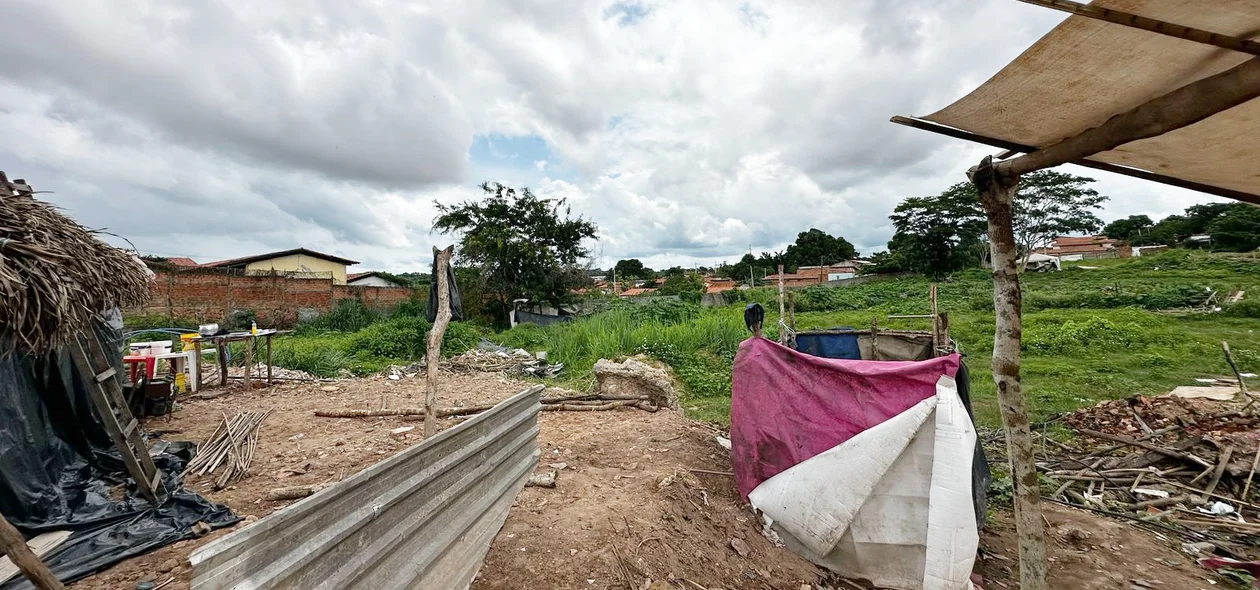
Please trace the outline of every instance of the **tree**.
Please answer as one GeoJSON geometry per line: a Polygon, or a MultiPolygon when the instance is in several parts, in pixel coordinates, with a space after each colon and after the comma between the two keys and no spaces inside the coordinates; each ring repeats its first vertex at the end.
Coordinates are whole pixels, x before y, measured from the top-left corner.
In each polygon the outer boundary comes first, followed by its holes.
{"type": "Polygon", "coordinates": [[[674,295],[679,296],[681,300],[693,303],[699,303],[705,291],[705,283],[698,273],[680,273],[669,275],[662,286],[657,291],[658,295],[674,295]]]}
{"type": "Polygon", "coordinates": [[[498,183],[481,185],[484,195],[481,201],[469,201],[454,205],[437,204],[439,214],[434,223],[434,229],[444,234],[459,234],[459,258],[462,263],[477,268],[484,278],[486,290],[497,300],[499,317],[505,319],[512,299],[520,298],[560,305],[572,299],[571,290],[581,285],[586,274],[577,262],[589,253],[582,241],[596,237],[596,224],[579,217],[573,218],[564,200],[541,199],[526,188],[519,190],[498,183]]]}
{"type": "Polygon", "coordinates": [[[1242,252],[1252,251],[1260,248],[1260,206],[1243,203],[1235,203],[1230,205],[1226,211],[1217,217],[1208,225],[1206,233],[1211,234],[1213,247],[1219,250],[1242,252]]]}
{"type": "MultiPolygon", "coordinates": [[[[935,197],[910,197],[901,203],[890,217],[896,230],[887,247],[897,266],[938,277],[974,264],[985,252],[987,222],[975,187],[969,183],[958,183],[935,197]]],[[[1108,199],[1087,186],[1093,179],[1042,169],[1024,176],[1014,197],[1013,226],[1020,254],[1024,260],[1036,248],[1047,246],[1058,235],[1098,231],[1103,224],[1094,212],[1108,199]]]]}
{"type": "Polygon", "coordinates": [[[1109,238],[1129,242],[1135,238],[1150,230],[1154,226],[1154,222],[1146,215],[1132,215],[1126,218],[1116,220],[1106,225],[1102,232],[1109,238]]]}
{"type": "Polygon", "coordinates": [[[615,274],[618,281],[625,281],[633,279],[650,279],[655,278],[655,273],[652,269],[645,267],[641,261],[637,259],[628,259],[624,260],[619,260],[614,267],[615,274]]]}
{"type": "Polygon", "coordinates": [[[1078,233],[1096,233],[1104,226],[1095,212],[1109,198],[1088,187],[1095,179],[1049,170],[1039,170],[1022,177],[1014,201],[1013,226],[1024,264],[1033,250],[1050,245],[1056,236],[1078,233]]]}
{"type": "Polygon", "coordinates": [[[890,218],[896,231],[888,244],[889,252],[879,263],[882,268],[898,268],[926,274],[936,278],[979,263],[983,245],[982,238],[988,227],[980,207],[975,187],[970,183],[960,183],[952,186],[939,195],[930,197],[910,197],[897,206],[890,218]]]}
{"type": "Polygon", "coordinates": [[[783,263],[793,269],[803,266],[829,265],[847,260],[856,256],[856,251],[853,245],[842,237],[834,237],[818,229],[812,228],[807,231],[799,233],[794,244],[788,246],[783,258],[783,263]]]}
{"type": "Polygon", "coordinates": [[[755,283],[763,276],[763,267],[759,265],[757,259],[750,253],[744,255],[739,262],[733,265],[725,265],[719,269],[719,274],[726,277],[742,282],[747,282],[751,280],[755,283]]]}

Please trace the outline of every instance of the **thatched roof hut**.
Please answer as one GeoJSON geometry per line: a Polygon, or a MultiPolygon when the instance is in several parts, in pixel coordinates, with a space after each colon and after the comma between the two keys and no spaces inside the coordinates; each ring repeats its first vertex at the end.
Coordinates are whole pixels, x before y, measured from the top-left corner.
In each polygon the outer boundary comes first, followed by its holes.
{"type": "Polygon", "coordinates": [[[132,254],[101,241],[90,231],[62,214],[53,206],[35,199],[29,186],[20,180],[12,182],[0,171],[0,347],[0,353],[10,352],[15,348],[27,353],[40,354],[63,345],[90,328],[94,318],[103,311],[142,304],[149,298],[148,280],[151,274],[132,254]]]}

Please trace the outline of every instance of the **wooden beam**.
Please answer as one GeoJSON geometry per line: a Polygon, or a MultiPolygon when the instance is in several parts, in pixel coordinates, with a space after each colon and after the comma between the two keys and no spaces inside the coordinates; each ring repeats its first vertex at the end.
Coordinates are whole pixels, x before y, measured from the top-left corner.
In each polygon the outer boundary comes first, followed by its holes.
{"type": "Polygon", "coordinates": [[[0,546],[9,558],[35,587],[41,590],[63,590],[63,586],[58,579],[34,553],[28,546],[25,539],[16,528],[5,519],[0,516],[0,546]]]}
{"type": "Polygon", "coordinates": [[[1013,500],[1019,549],[1020,587],[1024,590],[1048,590],[1046,578],[1047,560],[1039,484],[1030,425],[1020,379],[1020,353],[1022,334],[1022,304],[1018,265],[1018,249],[1013,230],[1014,197],[1018,186],[1018,177],[1002,177],[995,174],[992,157],[986,157],[979,166],[969,171],[969,177],[975,185],[986,213],[992,262],[995,318],[995,330],[991,369],[1003,422],[1013,487],[1013,500]]]}
{"type": "MultiPolygon", "coordinates": [[[[1181,179],[1139,169],[1082,158],[1068,162],[1076,165],[1155,182],[1260,205],[1260,195],[1252,194],[1181,179]]],[[[1035,147],[986,136],[912,117],[893,116],[891,122],[947,136],[1001,148],[1009,152],[1030,153],[1037,151],[1035,147]]],[[[1005,152],[997,159],[1008,159],[1005,152]]]]}
{"type": "Polygon", "coordinates": [[[1070,13],[1076,15],[1139,29],[1180,39],[1254,55],[1260,55],[1260,42],[1176,24],[1121,11],[1068,0],[1017,0],[1025,3],[1070,13]]]}
{"type": "Polygon", "coordinates": [[[1211,116],[1260,97],[1260,58],[1253,58],[1235,67],[1192,83],[1156,98],[1126,112],[1115,115],[1102,124],[1043,149],[995,164],[994,169],[998,175],[1016,178],[1024,174],[1085,158],[1138,140],[1153,137],[1191,125],[1211,116]]]}
{"type": "Polygon", "coordinates": [[[437,433],[437,421],[436,403],[438,384],[438,368],[440,357],[440,349],[444,335],[452,316],[449,297],[448,270],[453,252],[453,245],[443,250],[434,249],[435,262],[433,270],[437,285],[437,307],[435,320],[429,332],[426,353],[426,386],[424,435],[427,439],[437,433]]]}

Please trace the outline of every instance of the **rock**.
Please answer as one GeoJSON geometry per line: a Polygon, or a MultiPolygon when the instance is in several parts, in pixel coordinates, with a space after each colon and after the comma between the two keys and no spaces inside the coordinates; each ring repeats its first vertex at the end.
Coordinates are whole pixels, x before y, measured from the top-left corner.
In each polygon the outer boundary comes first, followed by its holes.
{"type": "Polygon", "coordinates": [[[730,545],[740,557],[746,557],[750,554],[750,549],[746,543],[742,539],[736,538],[732,538],[730,541],[730,545]]]}
{"type": "Polygon", "coordinates": [[[619,363],[604,359],[597,361],[593,369],[597,379],[599,393],[605,395],[622,395],[643,396],[656,406],[678,409],[678,395],[670,374],[665,368],[658,368],[635,358],[631,358],[619,363]]]}
{"type": "Polygon", "coordinates": [[[167,573],[175,569],[179,566],[179,561],[175,559],[169,559],[159,564],[157,569],[161,573],[167,573]]]}
{"type": "Polygon", "coordinates": [[[527,487],[533,487],[556,488],[556,481],[557,471],[553,470],[544,473],[531,475],[526,484],[527,487]]]}
{"type": "Polygon", "coordinates": [[[1082,546],[1091,536],[1090,531],[1084,529],[1073,525],[1063,525],[1055,529],[1055,534],[1063,543],[1074,546],[1082,546]]]}
{"type": "Polygon", "coordinates": [[[211,526],[199,520],[190,529],[191,534],[195,537],[202,537],[211,532],[211,526]]]}
{"type": "Polygon", "coordinates": [[[328,385],[330,386],[326,386],[320,387],[321,391],[329,393],[335,392],[339,390],[339,388],[340,387],[328,385]]]}

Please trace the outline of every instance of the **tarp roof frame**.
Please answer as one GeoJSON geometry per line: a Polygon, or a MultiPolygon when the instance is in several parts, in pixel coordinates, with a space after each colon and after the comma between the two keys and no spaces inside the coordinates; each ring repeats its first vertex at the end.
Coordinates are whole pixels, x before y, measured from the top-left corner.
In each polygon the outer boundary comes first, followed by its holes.
{"type": "MultiPolygon", "coordinates": [[[[1248,40],[1260,33],[1260,4],[1251,0],[1098,0],[1088,6],[1126,12],[1243,40],[1236,50],[1081,16],[1069,17],[976,90],[942,110],[920,119],[894,118],[896,122],[1019,151],[1043,149],[1103,124],[1108,120],[1190,84],[1220,73],[1257,58],[1245,50],[1256,45],[1248,40]]],[[[1252,99],[1184,127],[1088,156],[1078,163],[1260,204],[1260,172],[1255,138],[1260,135],[1260,100],[1252,99]]],[[[1036,4],[1070,4],[1044,1],[1036,4]]]]}

